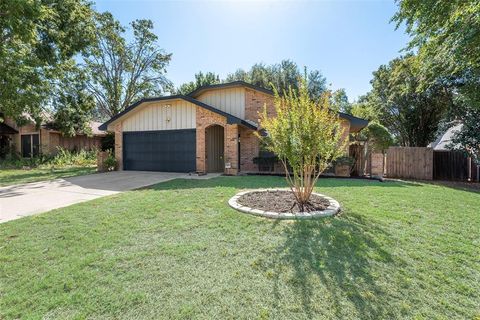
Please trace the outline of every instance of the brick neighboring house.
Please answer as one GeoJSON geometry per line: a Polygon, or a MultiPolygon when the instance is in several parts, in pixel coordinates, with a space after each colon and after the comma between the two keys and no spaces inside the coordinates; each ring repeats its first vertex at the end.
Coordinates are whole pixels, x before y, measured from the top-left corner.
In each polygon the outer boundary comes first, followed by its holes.
{"type": "Polygon", "coordinates": [[[51,123],[42,124],[38,127],[32,122],[19,127],[13,119],[5,118],[4,122],[0,123],[0,157],[2,154],[1,150],[13,149],[23,157],[33,157],[41,154],[48,155],[55,154],[59,147],[70,150],[82,150],[80,149],[91,150],[101,147],[101,140],[107,133],[99,129],[101,123],[92,121],[90,124],[92,131],[92,136],[88,136],[83,134],[79,134],[73,137],[66,137],[62,135],[60,131],[53,129],[51,123]]]}
{"type": "MultiPolygon", "coordinates": [[[[135,103],[100,126],[100,130],[106,130],[115,133],[115,154],[120,170],[133,170],[187,172],[221,172],[234,175],[240,173],[257,173],[266,169],[254,162],[262,152],[259,141],[254,132],[260,129],[258,112],[266,105],[268,115],[275,116],[272,91],[240,81],[235,82],[201,87],[187,95],[178,95],[143,99],[135,103]]],[[[368,121],[340,112],[341,123],[345,130],[345,139],[352,132],[358,132],[367,125],[368,121]]],[[[267,172],[283,172],[282,167],[278,164],[271,168],[267,168],[267,172]]]]}

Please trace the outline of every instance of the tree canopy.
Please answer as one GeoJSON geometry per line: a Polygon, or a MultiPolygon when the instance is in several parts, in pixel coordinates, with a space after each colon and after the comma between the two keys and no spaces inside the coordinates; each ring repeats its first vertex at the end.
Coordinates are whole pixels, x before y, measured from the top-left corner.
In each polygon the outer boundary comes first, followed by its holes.
{"type": "Polygon", "coordinates": [[[157,43],[158,38],[153,32],[153,23],[149,20],[136,20],[130,23],[133,34],[133,39],[130,43],[124,39],[126,30],[109,12],[96,15],[96,41],[92,48],[84,57],[86,74],[90,75],[87,82],[89,91],[95,96],[98,115],[103,118],[111,117],[122,111],[134,101],[144,97],[159,95],[172,90],[172,84],[166,77],[166,68],[171,59],[171,55],[164,52],[157,43]]]}
{"type": "Polygon", "coordinates": [[[202,73],[201,71],[195,74],[195,81],[191,81],[183,84],[175,91],[178,94],[183,94],[185,95],[191,92],[200,87],[207,85],[217,84],[221,82],[220,79],[219,75],[212,72],[210,72],[202,73]]]}
{"type": "Polygon", "coordinates": [[[20,122],[25,116],[40,121],[40,116],[50,103],[49,99],[58,87],[56,85],[73,63],[73,58],[92,44],[94,40],[94,33],[93,12],[89,1],[83,0],[47,0],[29,1],[1,0],[0,5],[0,110],[6,117],[12,117],[20,122]]]}
{"type": "MultiPolygon", "coordinates": [[[[410,54],[393,60],[387,65],[380,66],[378,70],[373,73],[372,89],[364,99],[363,106],[363,111],[368,111],[370,119],[378,116],[378,120],[394,134],[400,144],[404,146],[426,146],[434,139],[439,123],[453,103],[452,91],[445,84],[437,83],[421,88],[421,75],[419,69],[419,64],[416,56],[410,54]]],[[[357,108],[356,112],[361,111],[357,108]]]]}

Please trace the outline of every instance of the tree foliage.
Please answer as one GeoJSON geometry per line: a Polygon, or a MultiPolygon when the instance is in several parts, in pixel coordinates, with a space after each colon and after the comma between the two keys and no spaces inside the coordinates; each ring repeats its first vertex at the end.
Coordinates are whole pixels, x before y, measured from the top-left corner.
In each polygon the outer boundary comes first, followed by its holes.
{"type": "Polygon", "coordinates": [[[95,97],[98,114],[104,118],[111,117],[122,111],[134,101],[149,96],[161,95],[166,91],[171,90],[171,83],[165,76],[167,66],[171,58],[171,54],[166,54],[159,46],[157,42],[158,38],[153,32],[153,23],[149,20],[135,20],[130,25],[133,32],[133,39],[130,43],[125,40],[125,29],[109,12],[96,15],[96,43],[85,58],[86,71],[89,75],[88,88],[95,97]]]}
{"type": "Polygon", "coordinates": [[[420,89],[428,88],[433,84],[441,83],[451,88],[454,93],[454,102],[450,114],[456,114],[456,120],[460,120],[466,124],[454,138],[464,151],[468,151],[472,155],[478,157],[478,148],[471,147],[480,145],[480,140],[478,136],[478,126],[475,125],[475,121],[480,121],[478,117],[478,109],[480,109],[480,3],[476,0],[461,0],[449,1],[427,0],[397,0],[399,10],[393,18],[397,25],[406,24],[408,33],[413,37],[407,49],[417,50],[420,63],[421,81],[420,89]]]}
{"type": "Polygon", "coordinates": [[[398,25],[405,23],[407,27],[407,31],[412,37],[409,48],[418,48],[424,71],[432,76],[429,80],[435,80],[439,75],[450,76],[462,74],[466,71],[478,70],[480,66],[480,5],[478,0],[458,0],[450,1],[428,0],[397,0],[399,8],[393,19],[398,25]]]}
{"type": "MultiPolygon", "coordinates": [[[[254,65],[247,71],[240,69],[228,75],[224,81],[228,82],[241,80],[263,88],[271,89],[272,87],[279,92],[287,91],[291,88],[293,90],[298,92],[300,87],[300,81],[304,76],[304,75],[296,63],[290,60],[284,60],[277,64],[267,65],[262,63],[258,63],[254,65]]],[[[308,82],[307,89],[310,97],[315,100],[319,99],[323,93],[327,90],[325,77],[317,70],[313,70],[307,73],[308,82]]]]}
{"type": "Polygon", "coordinates": [[[200,72],[196,73],[195,76],[195,81],[191,81],[183,84],[178,88],[177,87],[176,93],[185,95],[191,92],[200,87],[208,85],[216,84],[220,83],[220,76],[212,72],[208,72],[204,73],[200,71],[200,72]]]}
{"type": "Polygon", "coordinates": [[[344,154],[347,141],[342,141],[343,130],[337,113],[331,112],[329,95],[324,93],[319,100],[312,100],[308,91],[308,83],[306,78],[299,78],[298,83],[298,91],[291,87],[281,97],[275,89],[274,103],[277,117],[269,117],[265,108],[260,118],[260,124],[268,133],[266,137],[259,136],[269,151],[275,153],[284,166],[287,180],[299,206],[300,211],[308,211],[308,203],[315,184],[322,172],[336,159],[344,154]],[[291,175],[288,171],[291,167],[291,175]]]}
{"type": "Polygon", "coordinates": [[[339,112],[351,113],[351,105],[348,99],[345,89],[342,88],[337,90],[332,93],[331,98],[331,104],[332,110],[339,112]]]}
{"type": "Polygon", "coordinates": [[[366,128],[361,131],[361,133],[365,138],[367,142],[368,146],[371,151],[380,152],[385,152],[388,148],[394,144],[394,140],[392,136],[386,127],[377,122],[370,122],[366,128]]]}
{"type": "Polygon", "coordinates": [[[82,0],[43,0],[33,1],[1,0],[0,5],[0,110],[4,115],[22,122],[22,117],[29,116],[39,121],[41,120],[39,116],[48,104],[48,99],[56,88],[55,83],[61,79],[65,71],[72,63],[72,58],[78,53],[84,50],[93,42],[94,36],[93,12],[88,1],[82,0]]]}
{"type": "Polygon", "coordinates": [[[439,123],[453,103],[452,91],[445,85],[441,83],[436,83],[421,89],[421,76],[417,58],[414,54],[392,60],[388,65],[382,65],[375,73],[372,82],[372,90],[367,96],[367,105],[373,107],[378,113],[379,119],[397,139],[402,146],[414,146],[425,147],[434,139],[439,123]]]}
{"type": "Polygon", "coordinates": [[[58,86],[56,95],[52,102],[55,110],[53,126],[67,136],[71,137],[77,134],[83,134],[92,135],[91,128],[89,124],[92,119],[92,114],[95,107],[95,101],[93,95],[87,90],[86,79],[86,75],[79,69],[76,68],[66,74],[58,86]]]}

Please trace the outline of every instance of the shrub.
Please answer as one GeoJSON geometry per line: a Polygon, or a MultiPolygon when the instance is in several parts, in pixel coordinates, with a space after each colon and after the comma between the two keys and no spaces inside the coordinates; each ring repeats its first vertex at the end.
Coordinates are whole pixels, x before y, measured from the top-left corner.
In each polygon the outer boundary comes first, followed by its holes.
{"type": "Polygon", "coordinates": [[[117,161],[112,150],[108,150],[109,153],[103,163],[103,167],[108,171],[113,171],[116,169],[117,165],[117,161]]]}
{"type": "Polygon", "coordinates": [[[272,117],[267,114],[266,107],[260,117],[261,125],[267,132],[267,136],[257,133],[258,137],[265,143],[267,149],[277,155],[284,167],[287,181],[294,195],[300,211],[305,211],[315,184],[321,173],[331,165],[333,161],[343,155],[347,141],[342,141],[343,130],[337,113],[330,111],[329,93],[325,94],[316,102],[309,97],[307,79],[301,79],[298,93],[291,89],[280,96],[275,90],[274,104],[277,116],[272,117]]]}

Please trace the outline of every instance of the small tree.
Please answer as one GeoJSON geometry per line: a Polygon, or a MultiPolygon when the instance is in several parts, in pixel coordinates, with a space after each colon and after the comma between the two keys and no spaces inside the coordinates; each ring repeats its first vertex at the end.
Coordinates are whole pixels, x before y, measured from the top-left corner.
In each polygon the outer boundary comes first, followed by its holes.
{"type": "Polygon", "coordinates": [[[261,125],[267,132],[267,136],[263,137],[258,134],[259,138],[264,139],[267,149],[275,153],[284,166],[287,181],[295,197],[297,204],[302,212],[309,210],[309,200],[315,184],[323,171],[328,168],[335,159],[343,155],[347,141],[342,139],[343,131],[337,113],[330,111],[329,94],[324,94],[316,101],[309,97],[307,80],[303,77],[300,81],[298,93],[291,88],[281,96],[275,91],[274,104],[277,116],[272,117],[267,114],[266,107],[260,117],[261,125]]]}

